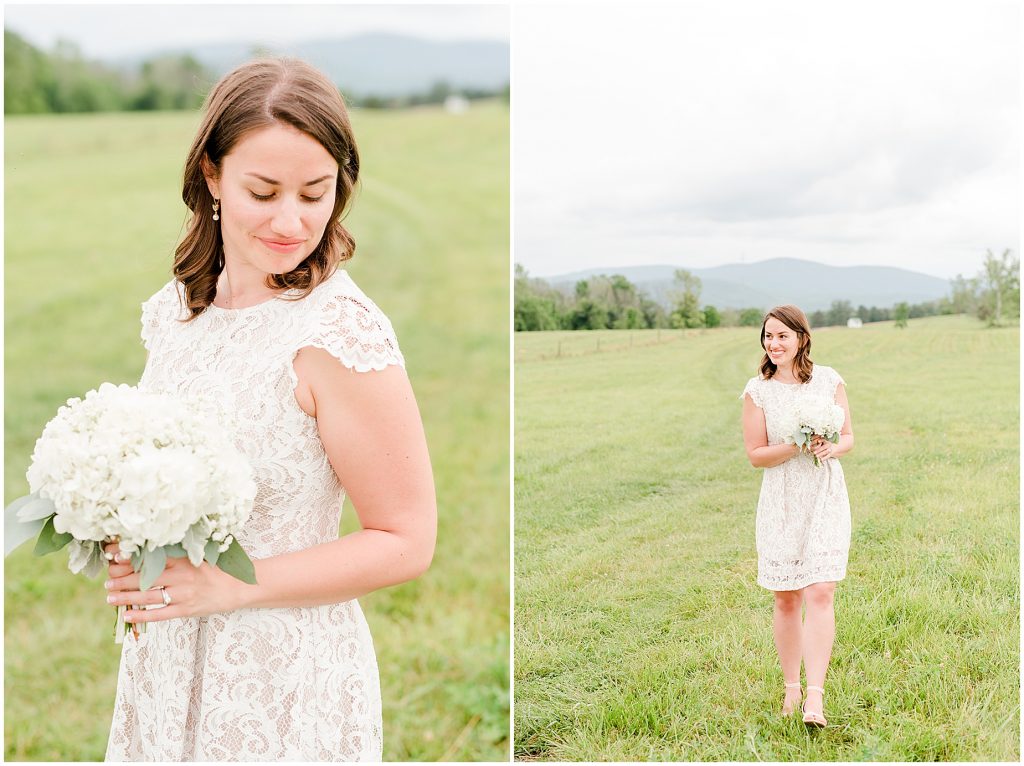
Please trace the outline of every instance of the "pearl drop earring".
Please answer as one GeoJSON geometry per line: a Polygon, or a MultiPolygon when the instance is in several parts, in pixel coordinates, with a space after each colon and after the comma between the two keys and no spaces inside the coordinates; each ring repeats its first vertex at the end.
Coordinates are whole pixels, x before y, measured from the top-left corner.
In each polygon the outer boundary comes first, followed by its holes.
{"type": "Polygon", "coordinates": [[[219,221],[219,210],[220,204],[218,199],[214,199],[212,205],[213,211],[213,215],[212,217],[214,221],[219,221]]]}

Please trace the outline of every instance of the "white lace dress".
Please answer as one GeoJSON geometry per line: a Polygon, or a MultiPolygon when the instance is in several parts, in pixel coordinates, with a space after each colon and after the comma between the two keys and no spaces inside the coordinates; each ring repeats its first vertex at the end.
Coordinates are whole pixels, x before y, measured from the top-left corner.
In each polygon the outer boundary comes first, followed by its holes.
{"type": "MultiPolygon", "coordinates": [[[[324,761],[380,760],[382,753],[381,707],[378,671],[370,633],[357,601],[315,607],[243,609],[226,613],[152,623],[137,642],[129,635],[124,642],[106,759],[138,761],[324,761]]],[[[252,307],[228,310],[212,306],[189,324],[175,321],[187,315],[178,303],[179,282],[170,282],[143,305],[143,341],[150,354],[139,386],[147,390],[212,395],[235,420],[235,441],[253,465],[259,487],[254,511],[239,542],[253,559],[272,557],[337,539],[344,493],[322,447],[315,420],[301,410],[293,394],[297,379],[291,363],[300,347],[322,347],[355,372],[378,370],[392,364],[405,365],[390,322],[341,269],[301,300],[286,300],[282,295],[252,307]]]]}
{"type": "MultiPolygon", "coordinates": [[[[850,505],[843,470],[839,460],[832,458],[815,467],[813,455],[803,452],[779,465],[765,469],[756,514],[756,541],[758,556],[758,584],[772,591],[796,590],[817,582],[839,581],[845,577],[851,533],[850,505]]],[[[786,384],[757,377],[750,379],[740,398],[749,394],[752,400],[764,412],[769,446],[785,443],[792,410],[801,398],[818,397],[834,401],[837,386],[845,381],[831,368],[814,364],[810,381],[804,384],[786,384]]]]}

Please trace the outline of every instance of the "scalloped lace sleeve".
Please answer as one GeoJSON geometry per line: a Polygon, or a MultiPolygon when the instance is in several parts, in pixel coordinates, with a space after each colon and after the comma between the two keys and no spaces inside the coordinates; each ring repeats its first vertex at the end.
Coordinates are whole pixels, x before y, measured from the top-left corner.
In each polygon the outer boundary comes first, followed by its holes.
{"type": "Polygon", "coordinates": [[[364,295],[336,294],[324,301],[319,307],[315,326],[311,334],[302,345],[322,348],[342,362],[345,366],[358,372],[381,370],[390,365],[406,366],[395,333],[389,320],[377,306],[364,295]]]}
{"type": "Polygon", "coordinates": [[[834,399],[837,388],[841,384],[845,385],[845,381],[841,375],[833,368],[829,368],[829,389],[834,399]]]}
{"type": "Polygon", "coordinates": [[[171,280],[152,296],[142,304],[141,325],[141,336],[143,344],[147,351],[151,351],[153,343],[162,325],[176,314],[177,293],[174,280],[171,280]]]}
{"type": "Polygon", "coordinates": [[[748,393],[752,400],[757,407],[763,409],[764,405],[761,386],[761,381],[757,376],[748,381],[743,391],[739,397],[742,400],[748,393]]]}

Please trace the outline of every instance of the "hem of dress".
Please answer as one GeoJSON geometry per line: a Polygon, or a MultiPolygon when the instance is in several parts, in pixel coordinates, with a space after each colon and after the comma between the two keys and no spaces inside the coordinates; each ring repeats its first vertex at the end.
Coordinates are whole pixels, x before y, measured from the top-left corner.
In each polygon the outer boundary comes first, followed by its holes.
{"type": "Polygon", "coordinates": [[[799,590],[814,584],[829,582],[836,583],[845,579],[846,574],[845,569],[836,576],[809,577],[806,581],[792,587],[773,587],[766,584],[759,577],[757,583],[759,586],[773,592],[783,592],[799,590]]]}

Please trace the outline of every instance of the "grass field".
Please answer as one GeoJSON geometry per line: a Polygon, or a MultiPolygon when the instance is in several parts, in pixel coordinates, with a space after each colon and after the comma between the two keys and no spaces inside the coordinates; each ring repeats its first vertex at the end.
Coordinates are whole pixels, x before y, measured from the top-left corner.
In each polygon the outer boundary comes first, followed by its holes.
{"type": "Polygon", "coordinates": [[[824,696],[830,728],[811,734],[798,719],[781,719],[782,684],[771,633],[771,594],[755,585],[754,513],[762,476],[743,453],[739,395],[760,359],[756,327],[670,333],[630,332],[518,333],[515,340],[515,758],[523,760],[893,760],[1019,760],[1019,328],[987,329],[967,316],[912,320],[904,331],[888,323],[815,332],[812,357],[846,377],[857,447],[843,461],[852,504],[854,529],[847,579],[836,589],[837,638],[824,696]]]}
{"type": "MultiPolygon", "coordinates": [[[[507,760],[509,752],[508,279],[508,109],[491,102],[457,116],[435,109],[353,114],[364,179],[349,222],[359,247],[347,270],[393,320],[423,415],[436,476],[440,520],[438,546],[432,569],[420,580],[362,598],[377,650],[383,688],[386,760],[507,760]]],[[[167,113],[19,118],[6,120],[5,500],[27,492],[24,475],[35,439],[61,403],[105,381],[136,382],[145,359],[139,336],[139,304],[168,280],[174,246],[181,232],[180,172],[197,120],[196,114],[167,113]]],[[[70,575],[66,553],[36,560],[26,544],[5,565],[5,756],[13,760],[102,760],[113,706],[119,648],[111,642],[111,609],[105,605],[102,583],[70,575]]],[[[342,531],[356,527],[355,514],[347,507],[342,531]]]]}

